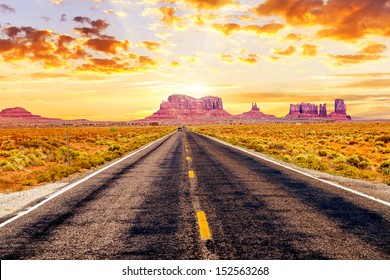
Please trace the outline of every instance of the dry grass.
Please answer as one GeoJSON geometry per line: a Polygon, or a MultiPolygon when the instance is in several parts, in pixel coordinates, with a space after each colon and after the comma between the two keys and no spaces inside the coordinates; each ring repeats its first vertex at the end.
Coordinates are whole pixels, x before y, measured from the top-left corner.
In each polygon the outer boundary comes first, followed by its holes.
{"type": "Polygon", "coordinates": [[[202,126],[190,127],[191,130],[215,137],[230,143],[257,151],[303,167],[326,172],[347,177],[386,183],[390,185],[390,122],[376,123],[341,123],[310,123],[296,124],[292,123],[270,124],[238,125],[202,126]]]}
{"type": "Polygon", "coordinates": [[[75,173],[90,169],[122,156],[136,149],[173,131],[174,127],[127,127],[111,128],[107,127],[97,128],[9,128],[0,130],[0,192],[11,192],[30,188],[46,182],[59,180],[75,173]],[[71,166],[67,166],[66,133],[68,129],[70,137],[71,166]]]}

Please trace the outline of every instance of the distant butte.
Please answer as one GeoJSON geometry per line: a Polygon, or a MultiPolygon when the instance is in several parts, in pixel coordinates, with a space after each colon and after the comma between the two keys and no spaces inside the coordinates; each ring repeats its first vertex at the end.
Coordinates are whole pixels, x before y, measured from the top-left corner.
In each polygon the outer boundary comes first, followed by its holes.
{"type": "Polygon", "coordinates": [[[143,120],[149,121],[170,120],[179,120],[188,121],[201,120],[226,119],[232,118],[232,115],[225,111],[223,108],[222,98],[210,96],[203,97],[199,99],[184,95],[172,95],[168,97],[168,101],[163,101],[160,106],[160,109],[152,115],[143,120]]]}
{"type": "Polygon", "coordinates": [[[289,114],[286,115],[286,118],[294,118],[313,119],[320,118],[334,120],[351,120],[351,116],[346,114],[346,107],[345,103],[343,99],[335,99],[335,111],[327,115],[327,109],[326,104],[321,104],[318,110],[318,105],[314,104],[306,103],[294,104],[290,104],[290,109],[289,114]]]}
{"type": "Polygon", "coordinates": [[[237,115],[236,117],[240,119],[263,119],[276,118],[276,116],[268,114],[266,114],[260,111],[260,109],[257,105],[257,103],[253,103],[252,105],[252,109],[250,111],[237,115]]]}
{"type": "Polygon", "coordinates": [[[9,118],[18,118],[22,119],[39,120],[61,120],[59,119],[42,117],[38,115],[35,115],[23,108],[19,107],[15,107],[13,108],[9,108],[3,109],[0,113],[0,117],[9,118]]]}

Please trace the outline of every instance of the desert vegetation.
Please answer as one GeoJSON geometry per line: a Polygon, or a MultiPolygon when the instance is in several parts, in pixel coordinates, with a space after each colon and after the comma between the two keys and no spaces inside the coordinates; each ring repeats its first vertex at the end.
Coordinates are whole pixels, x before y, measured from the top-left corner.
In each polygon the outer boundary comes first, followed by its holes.
{"type": "Polygon", "coordinates": [[[374,122],[362,123],[338,122],[340,123],[282,123],[246,125],[198,126],[190,127],[191,130],[204,134],[215,137],[235,145],[251,149],[299,166],[342,176],[386,183],[390,185],[390,122],[378,123],[374,122]]]}
{"type": "Polygon", "coordinates": [[[105,127],[95,128],[85,127],[87,128],[8,128],[0,130],[0,192],[9,192],[23,190],[43,183],[60,180],[73,174],[99,166],[134,150],[173,131],[173,127],[105,127]],[[70,143],[70,165],[67,164],[66,131],[69,131],[70,143]]]}

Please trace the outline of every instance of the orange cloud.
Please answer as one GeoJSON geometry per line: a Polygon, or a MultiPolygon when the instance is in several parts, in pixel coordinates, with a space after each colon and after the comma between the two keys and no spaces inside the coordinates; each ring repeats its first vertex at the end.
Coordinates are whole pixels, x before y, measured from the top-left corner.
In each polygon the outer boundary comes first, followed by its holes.
{"type": "Polygon", "coordinates": [[[223,34],[227,36],[232,34],[234,31],[238,31],[241,30],[241,26],[238,24],[233,23],[221,24],[216,23],[212,25],[214,29],[218,31],[223,33],[223,34]]]}
{"type": "Polygon", "coordinates": [[[160,20],[168,26],[170,27],[171,26],[176,25],[181,28],[182,28],[185,22],[183,19],[175,15],[176,11],[176,8],[170,7],[161,7],[158,9],[161,14],[162,14],[162,18],[160,20]]]}
{"type": "Polygon", "coordinates": [[[228,54],[224,53],[219,55],[221,61],[224,62],[229,63],[233,63],[233,58],[231,54],[228,54]]]}
{"type": "Polygon", "coordinates": [[[249,25],[242,28],[243,31],[246,31],[257,34],[257,35],[266,34],[274,34],[283,29],[285,25],[284,24],[274,23],[269,23],[271,24],[266,24],[261,26],[257,25],[249,25]]]}
{"type": "Polygon", "coordinates": [[[93,39],[88,39],[86,42],[86,46],[87,46],[92,49],[98,51],[111,54],[116,54],[118,51],[118,49],[126,50],[130,47],[130,42],[126,40],[122,41],[119,41],[111,39],[105,39],[95,38],[93,39]]]}
{"type": "Polygon", "coordinates": [[[338,66],[352,64],[358,64],[363,63],[369,61],[378,60],[383,58],[386,57],[381,55],[381,54],[387,50],[387,46],[383,44],[373,43],[368,43],[362,50],[355,54],[340,55],[336,55],[328,54],[328,56],[332,58],[335,62],[335,65],[338,66]]]}
{"type": "Polygon", "coordinates": [[[231,35],[234,32],[240,31],[252,33],[257,35],[266,34],[274,34],[278,32],[280,30],[284,28],[284,24],[273,23],[262,25],[263,26],[257,25],[252,25],[242,26],[238,24],[234,23],[232,23],[220,24],[216,23],[212,25],[214,29],[222,33],[227,36],[231,35]]]}
{"type": "Polygon", "coordinates": [[[276,54],[286,56],[290,56],[294,54],[296,50],[296,48],[292,45],[289,46],[289,47],[284,50],[283,50],[279,48],[275,48],[273,49],[276,54]]]}
{"type": "Polygon", "coordinates": [[[266,16],[278,16],[286,20],[286,22],[293,26],[320,26],[324,27],[316,33],[320,38],[331,38],[339,40],[352,41],[370,35],[377,35],[390,37],[390,6],[388,0],[362,1],[364,0],[330,0],[326,1],[320,0],[267,0],[255,8],[254,11],[257,15],[266,16]]]}
{"type": "Polygon", "coordinates": [[[366,88],[370,89],[385,88],[390,88],[390,79],[370,79],[372,80],[367,80],[359,81],[351,83],[341,86],[341,88],[366,88]]]}
{"type": "Polygon", "coordinates": [[[92,58],[89,62],[84,64],[79,67],[78,68],[79,71],[98,72],[106,73],[108,74],[124,72],[130,72],[134,71],[134,68],[129,67],[129,63],[119,63],[115,60],[113,59],[104,59],[92,58]]]}
{"type": "Polygon", "coordinates": [[[286,36],[285,36],[283,40],[286,41],[286,40],[295,41],[301,41],[302,39],[302,35],[293,33],[290,33],[286,36]]]}
{"type": "Polygon", "coordinates": [[[155,51],[159,50],[162,46],[162,44],[157,42],[151,41],[144,41],[138,44],[138,45],[147,49],[151,51],[155,51]]]}
{"type": "Polygon", "coordinates": [[[181,64],[179,62],[175,61],[171,61],[171,66],[174,68],[180,67],[181,64]]]}
{"type": "Polygon", "coordinates": [[[248,54],[247,56],[243,57],[238,57],[238,60],[243,63],[250,64],[257,64],[258,62],[258,58],[256,54],[248,54]]]}
{"type": "Polygon", "coordinates": [[[229,0],[183,0],[186,2],[193,6],[194,6],[199,9],[217,9],[225,6],[232,5],[239,5],[239,3],[235,1],[229,0]]]}
{"type": "Polygon", "coordinates": [[[302,55],[305,56],[309,57],[313,57],[317,56],[317,54],[318,46],[309,44],[304,44],[302,47],[302,55]]]}

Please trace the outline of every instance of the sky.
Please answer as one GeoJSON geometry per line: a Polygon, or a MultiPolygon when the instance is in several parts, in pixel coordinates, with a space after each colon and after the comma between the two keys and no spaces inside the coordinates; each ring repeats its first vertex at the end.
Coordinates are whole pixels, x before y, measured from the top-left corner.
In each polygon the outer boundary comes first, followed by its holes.
{"type": "Polygon", "coordinates": [[[224,109],[235,115],[250,110],[252,101],[257,103],[262,112],[282,117],[288,113],[290,103],[327,103],[328,113],[333,111],[334,98],[345,99],[348,114],[356,118],[374,119],[379,118],[390,119],[390,0],[210,0],[17,0],[0,0],[0,109],[20,106],[38,115],[65,119],[114,120],[123,121],[143,118],[158,110],[160,103],[173,94],[184,94],[199,98],[210,95],[223,98],[224,109]]]}

